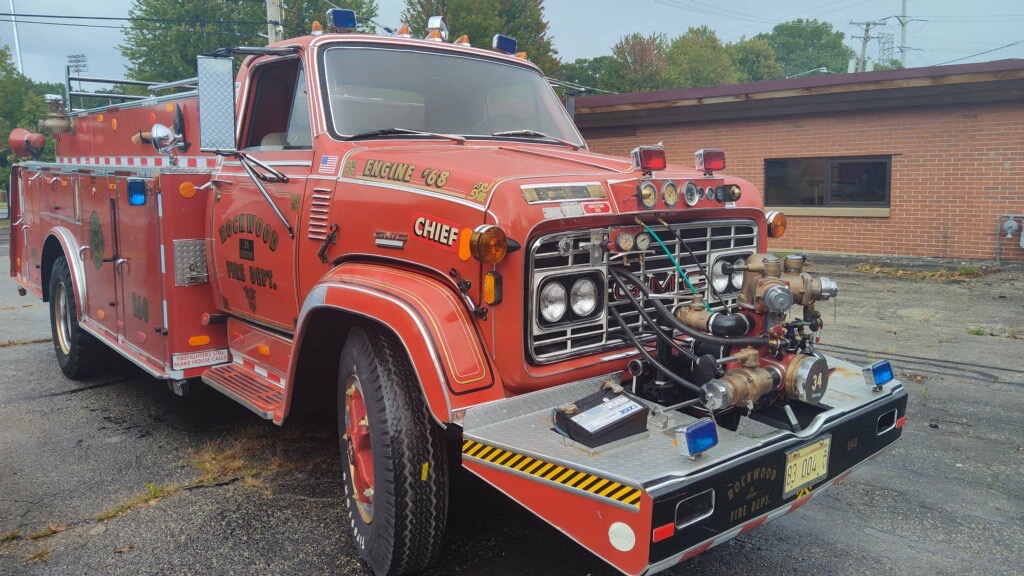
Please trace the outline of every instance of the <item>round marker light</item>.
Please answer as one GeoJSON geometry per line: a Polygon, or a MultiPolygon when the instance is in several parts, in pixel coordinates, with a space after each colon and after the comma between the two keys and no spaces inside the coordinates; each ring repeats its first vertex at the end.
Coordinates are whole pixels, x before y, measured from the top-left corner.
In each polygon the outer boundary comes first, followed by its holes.
{"type": "Polygon", "coordinates": [[[679,201],[679,191],[678,187],[674,182],[668,181],[662,186],[662,197],[666,206],[670,208],[675,207],[679,201]]]}
{"type": "Polygon", "coordinates": [[[593,313],[597,306],[597,287],[594,281],[588,277],[584,277],[577,280],[573,285],[570,292],[570,302],[573,313],[581,317],[586,317],[593,313]]]}
{"type": "Polygon", "coordinates": [[[702,196],[700,189],[692,182],[688,182],[684,187],[683,193],[684,199],[687,205],[692,207],[698,203],[702,196]]]}
{"type": "Polygon", "coordinates": [[[567,306],[566,295],[566,291],[563,285],[556,281],[551,281],[544,286],[541,290],[539,300],[539,312],[542,319],[550,323],[556,322],[564,316],[567,306]]]}
{"type": "Polygon", "coordinates": [[[638,191],[638,203],[644,208],[649,210],[655,208],[657,201],[657,190],[654,184],[650,182],[644,182],[640,187],[638,191]]]}
{"type": "Polygon", "coordinates": [[[768,229],[767,231],[770,238],[779,238],[783,236],[787,227],[787,221],[786,217],[783,213],[776,211],[771,211],[766,214],[767,225],[768,229]]]}
{"type": "Polygon", "coordinates": [[[473,257],[483,263],[495,264],[500,262],[505,256],[508,250],[508,239],[506,234],[501,228],[491,225],[483,225],[473,231],[470,241],[470,251],[473,257]]]}

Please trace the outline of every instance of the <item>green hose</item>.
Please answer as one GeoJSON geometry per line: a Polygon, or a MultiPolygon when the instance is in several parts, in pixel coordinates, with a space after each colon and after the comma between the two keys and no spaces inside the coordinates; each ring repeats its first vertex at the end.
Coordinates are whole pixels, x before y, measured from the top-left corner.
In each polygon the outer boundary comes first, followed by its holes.
{"type": "MultiPolygon", "coordinates": [[[[678,263],[678,262],[666,245],[654,231],[654,230],[641,222],[646,231],[650,234],[661,247],[668,256],[685,284],[691,290],[694,295],[698,295],[699,293],[689,280],[687,275],[678,263]]],[[[709,312],[713,312],[706,300],[703,302],[705,309],[709,312]]],[[[708,280],[710,283],[710,277],[708,280]]]]}

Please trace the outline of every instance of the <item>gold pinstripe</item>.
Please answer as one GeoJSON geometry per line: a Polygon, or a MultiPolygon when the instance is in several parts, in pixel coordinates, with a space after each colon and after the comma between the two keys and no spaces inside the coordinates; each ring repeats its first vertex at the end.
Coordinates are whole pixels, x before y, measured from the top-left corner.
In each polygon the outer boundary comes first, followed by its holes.
{"type": "Polygon", "coordinates": [[[464,456],[521,472],[577,490],[634,507],[638,507],[643,494],[642,490],[585,472],[562,466],[464,438],[462,449],[464,456]]]}

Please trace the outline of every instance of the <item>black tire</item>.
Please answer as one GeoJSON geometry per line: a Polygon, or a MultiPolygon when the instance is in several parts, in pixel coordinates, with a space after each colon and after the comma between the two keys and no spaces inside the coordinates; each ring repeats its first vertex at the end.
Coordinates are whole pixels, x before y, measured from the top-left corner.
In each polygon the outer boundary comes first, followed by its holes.
{"type": "Polygon", "coordinates": [[[50,277],[49,292],[50,323],[54,347],[60,369],[69,379],[80,380],[94,375],[99,364],[97,355],[101,350],[102,344],[91,335],[82,330],[78,321],[77,306],[75,300],[75,290],[68,263],[62,255],[54,262],[50,277]]]}
{"type": "Polygon", "coordinates": [[[360,554],[377,576],[410,574],[423,570],[436,559],[442,543],[448,507],[448,467],[441,430],[433,422],[404,349],[383,328],[369,326],[352,328],[341,354],[338,379],[338,425],[346,505],[356,547],[360,554]],[[355,466],[354,444],[363,445],[368,436],[372,455],[372,494],[367,518],[367,505],[354,498],[360,472],[355,466]],[[362,439],[352,443],[347,420],[350,389],[358,389],[369,426],[362,439]]]}

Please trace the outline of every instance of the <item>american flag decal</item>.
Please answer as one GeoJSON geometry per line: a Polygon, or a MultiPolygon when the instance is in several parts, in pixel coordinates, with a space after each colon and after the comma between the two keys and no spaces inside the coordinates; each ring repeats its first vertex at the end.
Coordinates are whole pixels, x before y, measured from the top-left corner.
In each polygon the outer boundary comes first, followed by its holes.
{"type": "Polygon", "coordinates": [[[318,173],[325,174],[333,174],[337,171],[338,160],[338,156],[333,156],[323,155],[319,164],[318,173]]]}

